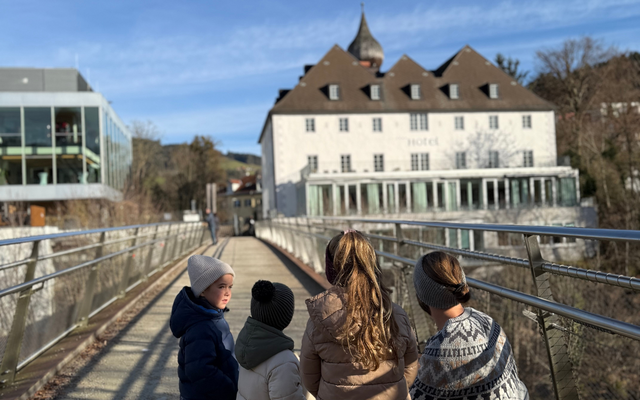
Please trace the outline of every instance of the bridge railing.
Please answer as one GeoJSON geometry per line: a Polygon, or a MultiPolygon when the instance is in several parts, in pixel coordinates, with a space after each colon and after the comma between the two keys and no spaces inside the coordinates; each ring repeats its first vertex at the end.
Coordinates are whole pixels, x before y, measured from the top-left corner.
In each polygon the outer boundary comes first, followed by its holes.
{"type": "Polygon", "coordinates": [[[206,231],[200,222],[161,223],[58,233],[4,240],[0,240],[0,355],[0,385],[4,386],[12,384],[17,372],[76,328],[86,325],[89,319],[170,263],[197,247],[207,238],[206,231]]]}
{"type": "MultiPolygon", "coordinates": [[[[324,273],[324,253],[326,244],[335,234],[347,228],[358,229],[368,236],[377,251],[385,280],[394,290],[394,300],[408,311],[422,346],[436,331],[435,326],[418,305],[412,281],[413,268],[418,257],[423,253],[440,250],[459,256],[467,271],[467,283],[473,288],[471,306],[489,314],[504,328],[511,342],[520,372],[534,398],[546,398],[553,392],[557,399],[638,399],[640,395],[638,375],[640,362],[640,279],[547,261],[542,254],[553,253],[553,248],[544,245],[549,238],[566,237],[572,242],[583,240],[588,244],[580,248],[597,248],[602,241],[640,243],[640,231],[629,231],[560,227],[477,224],[353,218],[314,217],[310,218],[284,218],[261,221],[256,225],[256,235],[290,252],[320,273],[324,273]],[[485,235],[520,235],[523,241],[505,254],[496,254],[463,248],[457,240],[433,240],[448,235],[458,237],[464,233],[481,241],[485,235]]],[[[588,264],[589,255],[576,262],[588,264]]]]}

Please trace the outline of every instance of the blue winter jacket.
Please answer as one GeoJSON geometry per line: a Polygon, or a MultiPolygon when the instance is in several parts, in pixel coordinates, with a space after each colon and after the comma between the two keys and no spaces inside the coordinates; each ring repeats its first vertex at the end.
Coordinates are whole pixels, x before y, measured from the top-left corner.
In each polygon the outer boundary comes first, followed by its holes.
{"type": "Polygon", "coordinates": [[[239,369],[238,364],[234,356],[234,342],[228,324],[224,318],[224,310],[212,309],[204,306],[194,295],[190,287],[184,287],[174,301],[170,321],[170,327],[174,336],[180,339],[180,349],[178,357],[178,374],[180,381],[179,387],[181,398],[187,400],[205,399],[228,400],[236,400],[239,369]]]}

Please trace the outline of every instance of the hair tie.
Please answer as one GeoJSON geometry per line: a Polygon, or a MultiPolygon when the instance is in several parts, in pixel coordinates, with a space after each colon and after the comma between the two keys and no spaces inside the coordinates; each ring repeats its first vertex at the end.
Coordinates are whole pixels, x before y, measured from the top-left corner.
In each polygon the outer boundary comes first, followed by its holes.
{"type": "Polygon", "coordinates": [[[347,233],[351,233],[351,232],[355,233],[357,231],[353,229],[347,229],[343,231],[343,234],[346,235],[347,233]]]}
{"type": "Polygon", "coordinates": [[[454,286],[453,287],[455,288],[453,292],[454,294],[458,294],[459,293],[464,289],[465,285],[464,283],[461,283],[454,286]]]}

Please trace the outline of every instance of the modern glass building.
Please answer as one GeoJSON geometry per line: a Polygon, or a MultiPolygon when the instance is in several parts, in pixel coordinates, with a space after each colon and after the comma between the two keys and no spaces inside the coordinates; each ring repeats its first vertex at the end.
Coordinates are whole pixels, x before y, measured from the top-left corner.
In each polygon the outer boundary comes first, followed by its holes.
{"type": "Polygon", "coordinates": [[[116,201],[122,198],[122,191],[131,166],[131,134],[102,94],[94,92],[75,69],[8,69],[0,69],[0,201],[43,201],[102,198],[116,201]]]}

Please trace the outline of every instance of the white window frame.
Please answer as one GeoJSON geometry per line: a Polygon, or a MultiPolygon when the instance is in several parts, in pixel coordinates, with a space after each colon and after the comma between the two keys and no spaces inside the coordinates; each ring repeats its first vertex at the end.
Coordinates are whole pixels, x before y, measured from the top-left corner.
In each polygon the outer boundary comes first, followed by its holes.
{"type": "Polygon", "coordinates": [[[306,118],[305,122],[306,132],[315,132],[315,118],[306,118]]]}
{"type": "Polygon", "coordinates": [[[374,171],[377,172],[384,172],[384,155],[382,154],[374,154],[374,171]]]}
{"type": "Polygon", "coordinates": [[[370,86],[370,96],[371,100],[380,100],[380,86],[379,84],[375,84],[370,86]]]}
{"type": "Polygon", "coordinates": [[[454,116],[454,124],[455,130],[464,130],[464,116],[454,116]]]}
{"type": "Polygon", "coordinates": [[[420,166],[419,161],[419,153],[412,153],[411,156],[411,170],[414,171],[418,171],[420,166]]]}
{"type": "Polygon", "coordinates": [[[339,118],[339,128],[340,132],[349,132],[349,123],[348,118],[339,118]]]}
{"type": "Polygon", "coordinates": [[[499,89],[498,84],[489,84],[489,97],[492,99],[498,99],[499,97],[499,89]]]}
{"type": "Polygon", "coordinates": [[[429,130],[428,129],[428,114],[426,113],[421,113],[419,114],[418,115],[419,125],[419,129],[423,131],[429,130]]]}
{"type": "Polygon", "coordinates": [[[524,151],[523,152],[523,167],[527,168],[528,167],[534,167],[533,150],[526,150],[524,151]]]}
{"type": "Polygon", "coordinates": [[[311,173],[314,173],[318,171],[318,156],[316,155],[308,155],[307,158],[307,164],[311,173]]]}
{"type": "Polygon", "coordinates": [[[489,150],[489,157],[488,168],[499,168],[499,152],[494,150],[489,150]]]}
{"type": "Polygon", "coordinates": [[[345,173],[346,172],[351,172],[351,159],[350,154],[344,154],[340,156],[341,158],[341,172],[345,173]]]}
{"type": "Polygon", "coordinates": [[[419,100],[421,99],[420,86],[419,84],[411,84],[410,87],[410,96],[412,100],[419,100]]]}
{"type": "Polygon", "coordinates": [[[428,113],[410,113],[410,130],[415,131],[424,131],[428,130],[428,113]]]}
{"type": "Polygon", "coordinates": [[[499,129],[499,122],[498,115],[490,115],[489,118],[489,129],[495,130],[499,129]]]}
{"type": "Polygon", "coordinates": [[[337,84],[330,84],[329,87],[329,99],[332,100],[339,100],[340,98],[339,89],[339,85],[337,84]]]}
{"type": "Polygon", "coordinates": [[[532,119],[531,115],[523,115],[522,118],[522,125],[523,129],[532,129],[532,119]]]}
{"type": "Polygon", "coordinates": [[[420,169],[423,170],[428,170],[430,169],[429,162],[429,153],[420,153],[420,169]]]}
{"type": "Polygon", "coordinates": [[[449,91],[450,99],[459,99],[459,85],[457,84],[449,84],[449,91]]]}
{"type": "Polygon", "coordinates": [[[465,169],[467,168],[466,163],[466,152],[456,152],[456,169],[465,169]]]}
{"type": "Polygon", "coordinates": [[[373,132],[382,132],[382,121],[381,117],[376,117],[372,119],[373,127],[373,132]]]}
{"type": "Polygon", "coordinates": [[[412,113],[410,115],[410,130],[415,131],[419,130],[418,129],[418,114],[412,113]]]}

